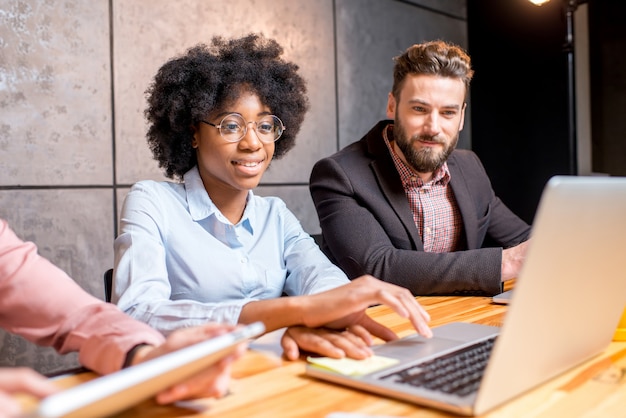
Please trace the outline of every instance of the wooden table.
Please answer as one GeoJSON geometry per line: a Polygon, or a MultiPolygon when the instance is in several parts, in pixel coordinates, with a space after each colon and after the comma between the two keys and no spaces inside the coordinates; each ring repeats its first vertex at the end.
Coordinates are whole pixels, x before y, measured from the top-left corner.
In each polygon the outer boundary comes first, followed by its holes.
{"type": "MultiPolygon", "coordinates": [[[[149,400],[123,413],[117,417],[184,417],[199,416],[232,417],[266,417],[270,418],[292,417],[323,418],[334,412],[351,413],[354,418],[367,416],[446,417],[455,416],[435,410],[316,380],[304,375],[305,360],[292,362],[284,360],[275,349],[263,349],[262,338],[257,345],[262,348],[251,350],[235,364],[230,394],[221,399],[201,399],[174,406],[161,407],[149,400]]],[[[626,417],[626,342],[613,342],[605,353],[513,400],[485,415],[489,417],[626,417]]],[[[494,304],[486,297],[418,297],[419,302],[430,312],[432,327],[454,321],[471,322],[499,326],[508,307],[494,304]]],[[[401,336],[415,332],[408,323],[384,306],[369,308],[368,314],[390,327],[401,336]]],[[[91,372],[62,379],[62,384],[70,386],[95,377],[91,372]]],[[[269,346],[273,346],[278,338],[274,337],[269,346]]]]}

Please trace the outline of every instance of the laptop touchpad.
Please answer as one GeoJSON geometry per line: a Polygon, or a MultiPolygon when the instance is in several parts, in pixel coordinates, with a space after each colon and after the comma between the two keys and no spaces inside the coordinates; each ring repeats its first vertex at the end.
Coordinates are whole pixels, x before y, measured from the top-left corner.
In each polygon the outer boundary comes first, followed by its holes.
{"type": "Polygon", "coordinates": [[[374,348],[376,354],[382,356],[399,359],[403,361],[420,359],[460,345],[460,341],[439,337],[435,337],[428,339],[415,335],[386,343],[374,348]]]}

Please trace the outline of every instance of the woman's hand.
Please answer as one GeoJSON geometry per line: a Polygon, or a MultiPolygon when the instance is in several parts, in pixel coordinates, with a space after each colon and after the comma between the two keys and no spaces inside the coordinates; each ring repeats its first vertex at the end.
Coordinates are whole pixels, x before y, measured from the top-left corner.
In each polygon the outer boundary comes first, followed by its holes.
{"type": "Polygon", "coordinates": [[[334,330],[326,328],[311,328],[300,326],[288,327],[280,341],[286,357],[290,360],[295,360],[299,358],[301,351],[305,351],[329,357],[336,358],[350,357],[356,359],[364,359],[374,354],[370,348],[373,341],[369,332],[359,325],[354,325],[342,331],[334,330]]]}
{"type": "Polygon", "coordinates": [[[317,294],[303,297],[303,314],[302,323],[306,326],[313,328],[322,326],[339,329],[343,329],[353,325],[360,325],[374,335],[387,340],[392,339],[394,334],[387,328],[368,317],[364,310],[371,306],[381,304],[387,305],[403,318],[409,319],[418,333],[428,338],[432,337],[432,332],[426,323],[430,321],[430,316],[406,288],[379,280],[369,275],[364,275],[343,286],[317,294]]]}
{"type": "Polygon", "coordinates": [[[369,317],[365,310],[372,305],[386,304],[402,317],[409,319],[418,332],[425,337],[432,337],[432,332],[426,323],[431,319],[428,314],[409,291],[402,287],[381,281],[369,275],[364,275],[341,287],[314,295],[302,297],[303,326],[292,326],[286,330],[281,341],[286,357],[291,360],[298,359],[301,350],[307,351],[333,358],[348,357],[361,360],[372,355],[371,346],[373,342],[372,336],[388,341],[398,338],[393,331],[369,317]]]}

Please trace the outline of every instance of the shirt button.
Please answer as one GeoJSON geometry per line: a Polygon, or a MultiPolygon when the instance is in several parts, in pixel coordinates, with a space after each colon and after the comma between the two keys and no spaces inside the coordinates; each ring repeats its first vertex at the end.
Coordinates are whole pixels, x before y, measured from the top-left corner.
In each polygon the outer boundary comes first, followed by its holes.
{"type": "Polygon", "coordinates": [[[240,259],[240,261],[242,264],[246,264],[248,262],[248,258],[246,257],[244,257],[240,259]]]}
{"type": "Polygon", "coordinates": [[[429,234],[431,233],[431,229],[430,227],[426,227],[425,230],[426,233],[429,234]]]}

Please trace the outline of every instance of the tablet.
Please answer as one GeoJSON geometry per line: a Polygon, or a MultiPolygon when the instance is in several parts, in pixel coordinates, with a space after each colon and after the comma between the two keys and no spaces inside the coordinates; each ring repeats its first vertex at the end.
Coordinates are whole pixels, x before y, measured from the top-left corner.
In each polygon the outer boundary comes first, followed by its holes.
{"type": "Polygon", "coordinates": [[[109,416],[135,405],[180,382],[220,360],[234,350],[238,344],[260,335],[264,332],[265,328],[262,322],[257,322],[242,327],[228,333],[212,338],[108,375],[102,376],[45,398],[29,416],[38,417],[98,417],[109,416]]]}

